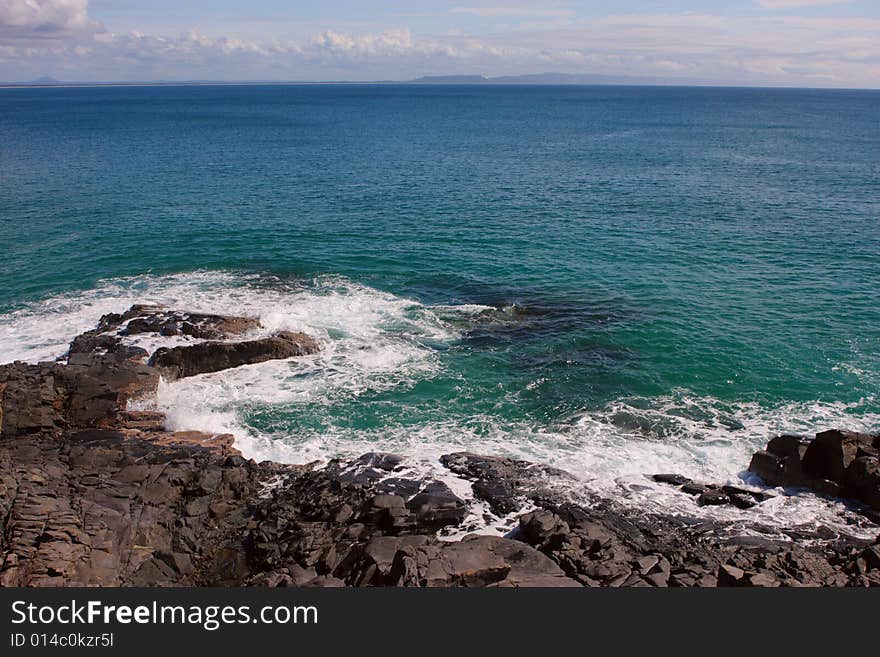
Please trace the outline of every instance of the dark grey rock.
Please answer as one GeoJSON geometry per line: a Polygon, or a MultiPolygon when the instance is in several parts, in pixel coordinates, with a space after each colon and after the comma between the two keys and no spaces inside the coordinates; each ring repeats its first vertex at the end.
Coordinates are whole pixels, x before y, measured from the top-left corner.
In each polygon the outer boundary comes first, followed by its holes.
{"type": "Polygon", "coordinates": [[[166,378],[172,380],[204,373],[214,372],[249,364],[259,363],[276,359],[284,359],[316,353],[319,349],[317,342],[311,337],[301,333],[281,332],[271,337],[251,341],[231,342],[213,341],[156,350],[150,360],[150,365],[159,369],[166,378]]]}
{"type": "Polygon", "coordinates": [[[730,502],[730,498],[724,493],[718,490],[706,490],[700,494],[697,501],[699,505],[704,506],[724,505],[730,502]]]}
{"type": "Polygon", "coordinates": [[[682,475],[676,474],[655,474],[651,476],[654,481],[679,486],[690,483],[691,479],[682,475]]]}
{"type": "Polygon", "coordinates": [[[445,483],[437,481],[428,484],[425,488],[406,503],[406,507],[414,514],[419,527],[430,530],[436,530],[446,526],[454,526],[459,524],[464,520],[467,510],[465,502],[454,494],[445,483]]]}

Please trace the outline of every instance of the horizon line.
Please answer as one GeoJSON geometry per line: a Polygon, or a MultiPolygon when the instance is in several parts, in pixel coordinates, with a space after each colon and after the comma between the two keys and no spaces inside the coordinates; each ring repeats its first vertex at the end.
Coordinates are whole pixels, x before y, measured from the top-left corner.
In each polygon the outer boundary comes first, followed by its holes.
{"type": "MultiPolygon", "coordinates": [[[[98,88],[103,87],[171,87],[194,86],[368,86],[460,87],[640,87],[742,89],[841,91],[880,91],[880,87],[812,86],[726,82],[665,81],[660,79],[654,82],[647,81],[593,82],[499,82],[487,77],[484,82],[432,82],[417,78],[409,80],[314,80],[166,80],[146,81],[95,81],[39,83],[33,82],[0,82],[0,89],[98,88]]],[[[430,77],[458,77],[454,76],[425,76],[430,77]]],[[[504,78],[521,76],[498,76],[504,78]]]]}

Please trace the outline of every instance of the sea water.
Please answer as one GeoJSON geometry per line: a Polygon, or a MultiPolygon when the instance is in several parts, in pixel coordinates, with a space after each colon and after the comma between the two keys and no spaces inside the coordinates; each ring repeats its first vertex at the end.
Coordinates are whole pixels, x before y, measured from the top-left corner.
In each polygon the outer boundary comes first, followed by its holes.
{"type": "MultiPolygon", "coordinates": [[[[588,490],[635,506],[791,527],[838,521],[840,505],[808,495],[780,496],[752,511],[696,508],[692,498],[646,479],[645,474],[673,471],[703,480],[758,483],[745,472],[751,453],[780,431],[811,433],[832,427],[877,431],[880,421],[880,92],[747,89],[349,85],[0,89],[0,361],[56,359],[75,334],[135,302],[157,302],[184,309],[260,316],[263,335],[281,329],[307,331],[323,345],[318,355],[239,368],[161,385],[156,405],[167,413],[169,428],[231,432],[247,456],[301,463],[375,450],[398,451],[424,472],[444,475],[436,457],[453,449],[514,456],[564,467],[588,490]]],[[[167,342],[149,334],[137,338],[149,350],[167,342]]]]}

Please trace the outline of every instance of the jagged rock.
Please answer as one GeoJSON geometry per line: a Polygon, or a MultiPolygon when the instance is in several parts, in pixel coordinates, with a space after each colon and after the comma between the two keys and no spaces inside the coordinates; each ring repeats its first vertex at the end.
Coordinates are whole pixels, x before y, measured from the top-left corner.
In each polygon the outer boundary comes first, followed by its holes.
{"type": "Polygon", "coordinates": [[[392,569],[399,551],[406,548],[416,549],[425,544],[429,540],[427,536],[417,536],[400,537],[392,536],[378,536],[371,539],[364,549],[362,559],[355,571],[353,578],[354,583],[359,586],[372,585],[390,585],[395,583],[398,578],[392,575],[392,569]]]}
{"type": "Polygon", "coordinates": [[[50,431],[63,424],[58,401],[60,394],[56,387],[54,364],[47,363],[33,365],[22,363],[15,363],[0,366],[0,434],[13,435],[43,431],[50,431]]]}
{"type": "Polygon", "coordinates": [[[423,528],[431,530],[437,530],[444,526],[457,525],[461,523],[468,511],[465,502],[453,493],[446,484],[436,481],[428,484],[422,491],[406,502],[406,507],[415,515],[418,525],[423,528]]]}
{"type": "Polygon", "coordinates": [[[554,513],[544,510],[538,510],[519,517],[519,527],[523,537],[531,545],[548,546],[553,543],[560,544],[571,531],[567,523],[554,513]]]}
{"type": "Polygon", "coordinates": [[[248,364],[254,364],[276,359],[284,359],[316,353],[319,348],[315,339],[301,333],[281,332],[271,337],[251,341],[231,342],[223,342],[211,341],[192,345],[158,349],[150,359],[150,365],[158,368],[166,379],[172,380],[199,374],[219,371],[248,364]]]}
{"type": "MultiPolygon", "coordinates": [[[[873,545],[851,539],[799,544],[781,544],[741,537],[724,538],[723,525],[622,509],[609,500],[592,499],[588,509],[572,502],[557,482],[575,483],[564,472],[523,461],[464,453],[443,456],[444,466],[472,482],[474,492],[499,512],[512,513],[526,505],[535,510],[519,517],[519,527],[504,538],[472,535],[459,542],[439,541],[434,531],[461,520],[466,505],[443,484],[394,475],[401,467],[401,457],[376,452],[357,459],[300,467],[248,461],[235,451],[232,436],[165,431],[161,413],[125,410],[128,399],[154,391],[158,373],[144,362],[146,352],[126,345],[118,333],[123,330],[184,331],[186,321],[170,310],[138,306],[120,314],[106,315],[95,329],[74,340],[66,362],[0,365],[0,518],[0,586],[228,585],[303,586],[715,586],[880,586],[880,539],[873,545]]],[[[823,439],[827,453],[817,462],[843,465],[843,480],[810,479],[813,488],[859,495],[863,501],[876,489],[878,439],[842,434],[823,439]]],[[[767,451],[782,478],[798,473],[806,446],[798,436],[772,440],[767,451]]],[[[763,492],[702,483],[694,492],[729,497],[734,503],[764,500],[763,492]]],[[[678,477],[658,475],[674,485],[697,486],[678,477]]]]}
{"type": "Polygon", "coordinates": [[[720,587],[761,587],[768,588],[779,587],[781,584],[778,578],[770,572],[748,572],[730,564],[723,564],[719,566],[717,577],[717,585],[720,587]]]}
{"type": "Polygon", "coordinates": [[[395,454],[382,452],[371,452],[361,456],[355,460],[355,464],[367,468],[375,468],[385,471],[392,471],[398,468],[404,460],[403,457],[395,454]]]}
{"type": "Polygon", "coordinates": [[[868,570],[880,569],[880,545],[874,545],[868,547],[863,550],[860,556],[864,561],[868,570]]]}
{"type": "Polygon", "coordinates": [[[364,505],[361,516],[385,531],[396,533],[416,527],[416,517],[407,509],[404,498],[396,495],[386,495],[380,494],[368,499],[364,505]]]}
{"type": "Polygon", "coordinates": [[[873,444],[875,440],[874,436],[852,432],[835,430],[831,430],[817,434],[814,440],[810,442],[803,456],[802,465],[804,472],[809,476],[817,480],[825,479],[844,484],[846,471],[852,462],[860,456],[877,456],[877,451],[873,444]]]}
{"type": "Polygon", "coordinates": [[[780,436],[770,441],[766,450],[754,454],[749,469],[770,485],[808,487],[819,494],[836,497],[842,496],[851,497],[863,502],[875,510],[880,509],[880,471],[877,466],[880,443],[880,438],[874,435],[838,430],[830,430],[818,434],[810,443],[797,436],[780,436]]]}
{"type": "Polygon", "coordinates": [[[198,339],[215,340],[237,336],[260,327],[260,321],[254,318],[168,310],[158,306],[136,304],[120,315],[111,314],[103,316],[97,330],[104,332],[119,328],[122,335],[133,335],[150,332],[166,335],[187,335],[198,339]]]}
{"type": "Polygon", "coordinates": [[[852,461],[844,474],[844,492],[864,502],[875,509],[880,509],[880,460],[873,456],[859,456],[852,461]]]}
{"type": "Polygon", "coordinates": [[[687,482],[681,486],[682,493],[683,492],[690,495],[698,496],[708,491],[714,490],[715,489],[707,484],[696,482],[687,482]]]}
{"type": "Polygon", "coordinates": [[[729,496],[733,497],[735,495],[746,497],[751,499],[758,503],[765,501],[772,498],[773,494],[763,491],[759,491],[742,488],[730,485],[724,485],[719,489],[729,496]]]}
{"type": "Polygon", "coordinates": [[[392,569],[393,579],[398,583],[418,586],[437,587],[471,587],[475,586],[514,587],[578,586],[577,582],[566,577],[564,572],[549,558],[525,544],[517,541],[498,537],[469,535],[457,543],[445,543],[429,542],[414,548],[398,550],[392,569]]]}
{"type": "Polygon", "coordinates": [[[805,437],[800,435],[786,434],[774,437],[770,440],[767,446],[767,451],[779,457],[784,458],[793,457],[799,460],[802,459],[809,440],[805,437]]]}
{"type": "Polygon", "coordinates": [[[753,457],[748,469],[760,477],[768,484],[772,486],[801,486],[805,484],[807,478],[802,469],[801,462],[808,446],[802,436],[792,435],[783,435],[774,438],[769,442],[766,451],[757,452],[753,457]]]}
{"type": "Polygon", "coordinates": [[[728,564],[723,564],[719,566],[717,577],[719,587],[740,586],[746,577],[746,573],[741,569],[728,564]]]}
{"type": "Polygon", "coordinates": [[[680,486],[690,483],[691,479],[682,475],[676,474],[652,474],[652,479],[657,482],[680,486]]]}
{"type": "Polygon", "coordinates": [[[767,451],[762,450],[753,454],[748,469],[749,471],[754,473],[770,486],[776,486],[783,485],[784,478],[783,473],[783,468],[784,462],[777,456],[767,451]]]}
{"type": "Polygon", "coordinates": [[[726,504],[730,502],[730,498],[724,493],[718,490],[713,490],[706,490],[699,495],[698,500],[698,504],[702,506],[710,505],[710,506],[726,504]]]}
{"type": "Polygon", "coordinates": [[[495,512],[501,514],[511,513],[520,507],[520,499],[547,500],[558,497],[554,490],[555,483],[573,482],[573,476],[558,469],[528,462],[505,458],[484,456],[465,452],[441,455],[441,463],[456,474],[474,480],[472,486],[475,496],[486,501],[495,512]]]}
{"type": "Polygon", "coordinates": [[[74,426],[91,426],[114,417],[124,409],[129,400],[155,395],[159,379],[157,372],[142,362],[146,352],[139,350],[133,354],[127,351],[101,355],[83,353],[71,354],[66,367],[60,366],[56,367],[57,377],[64,389],[64,402],[67,424],[74,426]]]}
{"type": "Polygon", "coordinates": [[[422,487],[422,483],[419,480],[394,477],[390,477],[381,480],[375,487],[377,493],[391,494],[398,495],[408,500],[420,491],[422,487]]]}
{"type": "Polygon", "coordinates": [[[730,503],[740,509],[748,509],[753,507],[756,505],[756,501],[751,496],[738,493],[725,493],[730,503]]]}

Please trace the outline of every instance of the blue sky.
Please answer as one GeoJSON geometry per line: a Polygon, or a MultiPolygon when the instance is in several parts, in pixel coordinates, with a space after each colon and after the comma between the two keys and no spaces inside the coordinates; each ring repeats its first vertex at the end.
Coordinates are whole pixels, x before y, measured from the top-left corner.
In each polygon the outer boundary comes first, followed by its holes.
{"type": "Polygon", "coordinates": [[[201,0],[0,0],[0,80],[27,80],[47,74],[63,80],[186,80],[190,79],[333,80],[405,79],[434,74],[507,74],[553,72],[646,76],[740,84],[810,86],[880,87],[880,0],[606,0],[526,2],[522,0],[324,0],[320,2],[201,0]]]}

